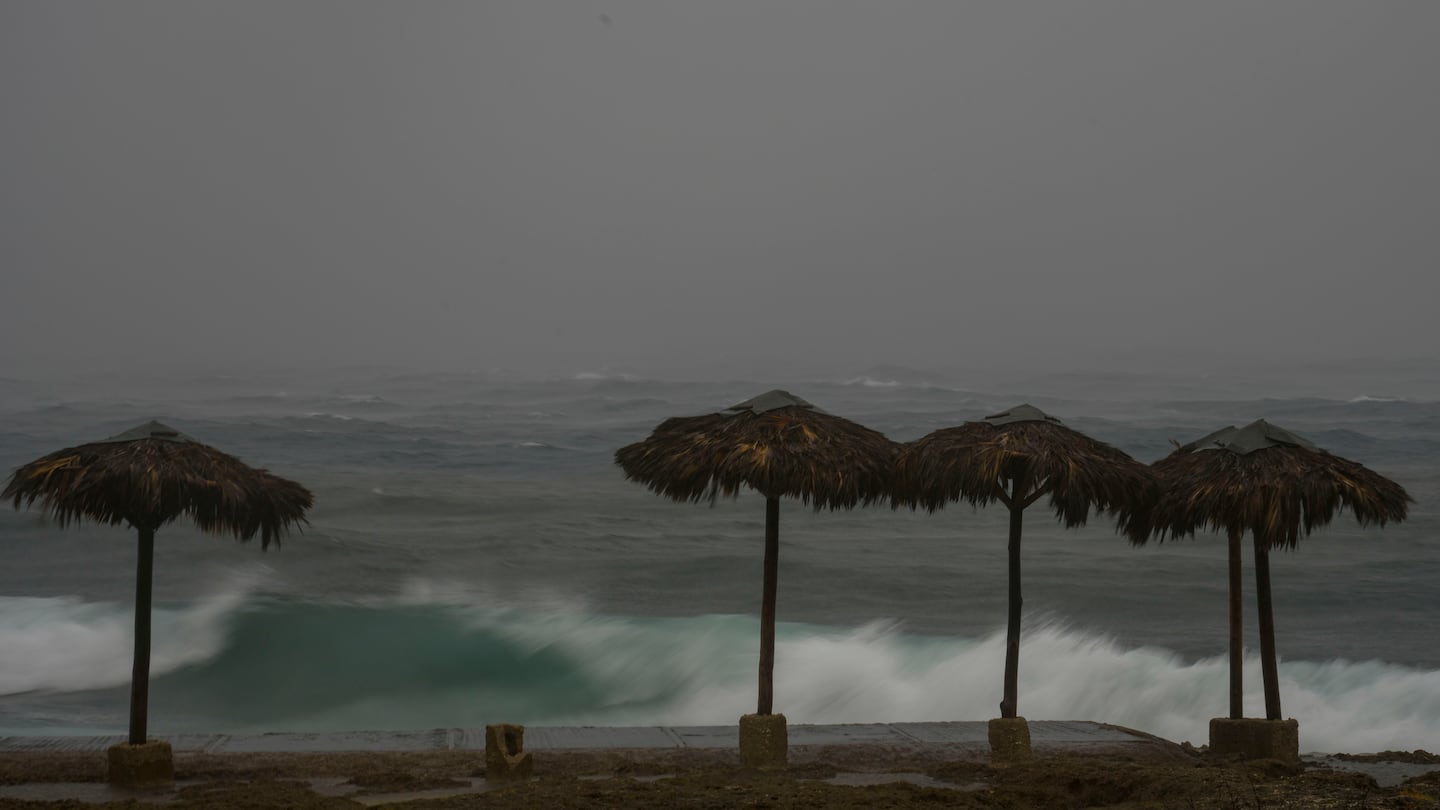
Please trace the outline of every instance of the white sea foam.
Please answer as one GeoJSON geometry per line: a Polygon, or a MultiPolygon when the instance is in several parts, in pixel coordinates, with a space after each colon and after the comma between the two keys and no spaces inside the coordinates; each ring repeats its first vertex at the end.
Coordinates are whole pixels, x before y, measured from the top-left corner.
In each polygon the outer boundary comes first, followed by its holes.
{"type": "Polygon", "coordinates": [[[481,584],[468,580],[409,577],[402,582],[396,596],[376,596],[370,603],[379,610],[395,604],[412,607],[437,606],[463,610],[468,622],[477,627],[489,627],[501,622],[508,624],[515,616],[533,616],[540,622],[551,623],[557,615],[574,617],[574,621],[583,622],[594,618],[590,604],[580,597],[550,588],[510,587],[503,581],[481,584]]]}
{"type": "MultiPolygon", "coordinates": [[[[847,631],[781,625],[776,656],[776,706],[795,723],[849,723],[987,719],[997,715],[1004,656],[1003,631],[978,640],[919,637],[903,634],[894,623],[878,622],[847,631]]],[[[754,706],[754,618],[717,616],[646,624],[571,614],[530,624],[509,619],[503,632],[569,650],[589,676],[607,684],[608,704],[590,712],[545,722],[727,724],[754,706]]],[[[1096,720],[1141,729],[1175,741],[1206,742],[1209,719],[1228,712],[1228,664],[1223,656],[1191,661],[1158,647],[1125,648],[1111,640],[1054,626],[1039,626],[1022,638],[1019,692],[1021,710],[1029,719],[1096,720]]],[[[1293,662],[1281,662],[1281,689],[1287,716],[1300,718],[1302,748],[1317,751],[1370,751],[1433,747],[1440,738],[1440,671],[1425,671],[1378,662],[1293,662]]],[[[1259,657],[1251,654],[1245,661],[1246,704],[1252,717],[1263,707],[1259,657]]]]}
{"type": "MultiPolygon", "coordinates": [[[[34,691],[70,691],[123,685],[130,680],[134,645],[133,606],[108,603],[90,603],[71,596],[57,597],[0,597],[0,679],[0,695],[34,691]]],[[[151,677],[212,658],[224,647],[227,621],[244,601],[248,587],[232,587],[207,600],[181,609],[152,608],[151,677]]]]}
{"type": "MultiPolygon", "coordinates": [[[[534,724],[730,724],[754,707],[758,626],[754,616],[635,618],[595,615],[585,603],[561,594],[522,593],[416,579],[399,595],[342,607],[289,602],[264,609],[280,613],[248,616],[247,647],[226,652],[276,662],[307,660],[304,676],[324,683],[327,699],[294,707],[284,691],[251,692],[244,719],[229,718],[225,695],[216,693],[217,719],[195,731],[230,731],[263,715],[264,730],[341,730],[483,724],[502,714],[509,720],[534,724]],[[358,648],[377,661],[403,657],[408,668],[373,687],[352,677],[358,648]],[[495,680],[480,672],[465,681],[464,667],[526,675],[495,680]],[[282,621],[290,632],[273,635],[255,629],[282,621]]],[[[795,723],[852,723],[987,719],[997,715],[1004,656],[1003,631],[975,639],[910,635],[894,622],[879,621],[848,629],[782,623],[778,628],[775,705],[795,723]]],[[[1019,685],[1020,712],[1032,720],[1094,720],[1136,728],[1176,741],[1206,742],[1208,721],[1228,709],[1228,666],[1223,656],[1192,661],[1156,647],[1128,647],[1102,636],[1035,621],[1022,638],[1019,685]]],[[[1440,673],[1374,661],[1328,661],[1281,661],[1281,690],[1287,715],[1300,719],[1301,747],[1308,752],[1434,748],[1440,738],[1440,673]]],[[[0,694],[39,690],[71,691],[123,685],[129,679],[131,613],[125,606],[67,598],[0,598],[0,694]]],[[[187,608],[157,610],[153,672],[185,679],[186,665],[203,663],[225,652],[245,591],[231,589],[224,595],[187,608]]],[[[1263,706],[1259,660],[1252,654],[1245,660],[1246,703],[1252,717],[1263,706]]],[[[202,669],[187,691],[215,688],[202,669]]],[[[296,680],[294,688],[314,694],[315,684],[296,680]]]]}

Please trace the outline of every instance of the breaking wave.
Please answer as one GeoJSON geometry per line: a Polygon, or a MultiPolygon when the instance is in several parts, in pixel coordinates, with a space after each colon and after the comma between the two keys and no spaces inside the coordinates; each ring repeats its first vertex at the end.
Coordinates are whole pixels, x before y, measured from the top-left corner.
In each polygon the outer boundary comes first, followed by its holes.
{"type": "MultiPolygon", "coordinates": [[[[718,615],[678,618],[596,616],[573,604],[534,609],[467,603],[454,594],[412,593],[405,598],[367,603],[319,603],[251,596],[242,590],[188,606],[160,607],[155,612],[152,725],[177,732],[307,731],[475,726],[501,721],[534,724],[727,724],[753,708],[758,627],[752,616],[718,615]]],[[[847,628],[782,623],[778,629],[776,704],[796,724],[986,719],[996,715],[1004,650],[1003,631],[975,639],[913,635],[892,621],[847,628]]],[[[1192,661],[1157,647],[1127,648],[1108,638],[1040,622],[1023,637],[1019,686],[1022,714],[1032,719],[1097,720],[1137,728],[1177,741],[1205,742],[1208,719],[1226,712],[1228,668],[1223,656],[1192,661]]],[[[28,694],[69,693],[64,704],[122,728],[131,652],[130,607],[62,598],[0,597],[1,707],[28,694]]],[[[1303,750],[1370,751],[1432,747],[1440,736],[1440,673],[1373,661],[1282,661],[1281,686],[1288,715],[1300,718],[1303,750]]],[[[1253,716],[1262,704],[1258,658],[1246,659],[1247,704],[1253,716]]]]}

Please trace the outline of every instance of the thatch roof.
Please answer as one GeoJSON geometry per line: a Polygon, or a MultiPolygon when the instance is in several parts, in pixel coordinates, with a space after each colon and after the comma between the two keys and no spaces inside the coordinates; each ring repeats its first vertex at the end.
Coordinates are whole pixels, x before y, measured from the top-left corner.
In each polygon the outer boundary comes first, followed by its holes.
{"type": "Polygon", "coordinates": [[[1229,427],[1181,447],[1151,466],[1162,484],[1162,492],[1143,526],[1138,524],[1130,534],[1133,542],[1193,535],[1198,529],[1250,532],[1257,538],[1268,538],[1268,547],[1294,548],[1301,536],[1308,536],[1315,528],[1328,524],[1347,507],[1361,525],[1404,521],[1411,499],[1402,486],[1355,462],[1331,454],[1297,436],[1260,420],[1241,429],[1229,427]]]}
{"type": "Polygon", "coordinates": [[[1017,475],[1029,476],[1020,496],[1031,500],[1048,494],[1051,507],[1068,528],[1085,524],[1092,508],[1118,515],[1123,524],[1137,511],[1143,509],[1156,494],[1154,479],[1147,467],[1111,445],[1087,437],[1032,406],[1024,405],[981,420],[938,430],[902,446],[897,459],[892,501],[895,506],[921,507],[933,512],[953,501],[963,500],[977,507],[997,501],[1010,505],[1007,482],[1017,475]]]}
{"type": "Polygon", "coordinates": [[[820,410],[787,392],[775,390],[715,414],[665,419],[645,440],[619,449],[614,456],[629,480],[640,482],[653,491],[679,501],[715,500],[718,495],[733,496],[747,486],[768,497],[795,497],[817,509],[849,507],[878,500],[888,494],[890,471],[897,445],[878,432],[820,410]]]}
{"type": "Polygon", "coordinates": [[[111,525],[126,523],[137,527],[155,529],[188,514],[201,530],[247,540],[259,534],[265,548],[292,526],[304,523],[304,512],[313,504],[312,494],[301,485],[244,464],[236,458],[193,440],[156,421],[105,440],[68,448],[47,455],[16,469],[0,495],[0,500],[12,500],[15,508],[40,502],[43,509],[62,525],[85,519],[111,525]]]}

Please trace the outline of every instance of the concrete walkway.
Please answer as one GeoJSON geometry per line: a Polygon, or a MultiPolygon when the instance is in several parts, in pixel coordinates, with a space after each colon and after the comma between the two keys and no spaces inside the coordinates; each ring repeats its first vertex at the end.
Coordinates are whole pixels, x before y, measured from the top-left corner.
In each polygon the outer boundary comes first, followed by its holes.
{"type": "MultiPolygon", "coordinates": [[[[454,728],[411,731],[304,733],[154,735],[154,739],[168,740],[176,752],[316,752],[484,750],[484,728],[454,728]]],[[[738,725],[716,726],[599,727],[527,726],[525,732],[526,751],[715,748],[738,748],[738,725]]],[[[834,745],[857,743],[889,745],[937,744],[988,749],[988,724],[983,721],[826,725],[789,725],[789,746],[834,745]]],[[[1154,742],[1152,737],[1095,722],[1073,721],[1030,721],[1031,742],[1038,748],[1154,742]]],[[[0,736],[0,752],[100,752],[126,739],[123,735],[103,736],[0,736]]]]}

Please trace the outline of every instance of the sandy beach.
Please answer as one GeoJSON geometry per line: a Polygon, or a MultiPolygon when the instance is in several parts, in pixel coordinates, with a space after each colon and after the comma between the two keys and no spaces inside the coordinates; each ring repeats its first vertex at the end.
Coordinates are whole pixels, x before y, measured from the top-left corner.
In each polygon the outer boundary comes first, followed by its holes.
{"type": "Polygon", "coordinates": [[[1033,762],[992,768],[985,748],[971,743],[867,743],[791,746],[790,767],[781,773],[741,769],[733,747],[536,750],[534,778],[520,782],[487,782],[482,751],[466,750],[327,752],[314,751],[176,752],[176,785],[151,791],[125,791],[106,786],[104,755],[95,751],[8,751],[0,755],[0,808],[135,807],[135,803],[190,808],[337,808],[401,806],[414,808],[769,807],[1224,808],[1440,808],[1440,757],[1426,752],[1393,752],[1370,756],[1308,757],[1298,768],[1271,761],[1243,763],[1217,760],[1201,750],[1133,732],[1134,740],[1125,743],[1037,745],[1033,762]]]}

